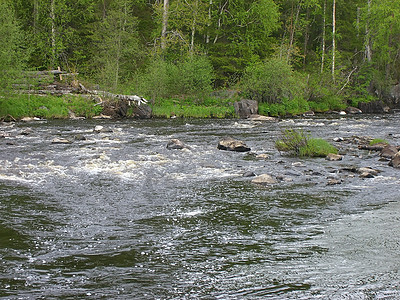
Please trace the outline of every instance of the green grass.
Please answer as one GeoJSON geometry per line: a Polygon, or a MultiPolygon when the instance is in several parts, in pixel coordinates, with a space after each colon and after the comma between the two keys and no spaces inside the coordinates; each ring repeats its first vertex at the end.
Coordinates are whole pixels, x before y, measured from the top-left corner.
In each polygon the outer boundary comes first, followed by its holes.
{"type": "Polygon", "coordinates": [[[331,145],[330,143],[323,139],[315,138],[311,138],[305,146],[301,147],[299,152],[299,156],[306,157],[325,157],[330,153],[338,154],[338,149],[331,145]]]}
{"type": "Polygon", "coordinates": [[[229,104],[224,101],[215,99],[207,99],[203,101],[197,101],[185,99],[163,99],[154,104],[153,103],[152,108],[153,116],[163,118],[179,117],[180,118],[221,118],[234,117],[235,113],[233,105],[229,104]]]}
{"type": "Polygon", "coordinates": [[[87,117],[91,117],[100,113],[102,109],[101,107],[95,107],[93,101],[79,96],[67,96],[61,97],[46,95],[41,96],[37,95],[15,94],[6,94],[1,96],[0,101],[0,118],[3,118],[7,116],[11,116],[15,119],[20,119],[24,117],[37,117],[49,119],[62,118],[69,118],[69,111],[72,111],[76,116],[87,117]]]}
{"type": "Polygon", "coordinates": [[[275,143],[276,148],[280,151],[287,152],[295,156],[304,157],[324,157],[331,153],[337,154],[338,150],[328,142],[322,139],[317,138],[313,138],[303,132],[304,131],[298,130],[288,129],[283,132],[281,139],[277,140],[275,143]]]}
{"type": "Polygon", "coordinates": [[[369,142],[370,146],[372,146],[377,144],[381,144],[381,143],[385,144],[389,144],[388,141],[387,141],[384,139],[378,138],[376,138],[369,142]]]}

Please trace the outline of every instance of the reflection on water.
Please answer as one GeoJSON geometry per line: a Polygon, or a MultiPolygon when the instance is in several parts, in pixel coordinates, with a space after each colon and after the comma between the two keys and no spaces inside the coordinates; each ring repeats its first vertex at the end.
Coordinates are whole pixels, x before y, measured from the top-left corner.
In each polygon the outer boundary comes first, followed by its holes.
{"type": "Polygon", "coordinates": [[[323,159],[300,159],[281,156],[274,148],[274,142],[283,128],[303,128],[314,136],[332,139],[339,136],[368,135],[386,139],[395,144],[399,118],[393,115],[379,118],[369,117],[342,119],[326,118],[287,120],[271,123],[263,123],[233,120],[220,120],[72,121],[54,121],[37,124],[0,125],[0,129],[10,136],[1,140],[0,173],[0,297],[13,299],[92,298],[133,299],[256,299],[260,298],[327,299],[400,298],[399,273],[399,174],[374,154],[346,148],[347,154],[342,162],[328,162],[323,159]],[[247,154],[221,151],[215,149],[219,138],[228,135],[245,141],[255,153],[269,153],[270,159],[261,160],[247,154]],[[248,170],[258,174],[266,173],[290,179],[268,187],[257,186],[241,175],[248,170]],[[341,173],[342,168],[351,165],[375,167],[382,171],[378,177],[365,179],[341,173]],[[176,151],[166,150],[166,144],[170,138],[177,138],[191,146],[192,150],[176,151]],[[72,139],[79,134],[87,138],[67,145],[57,145],[50,143],[55,136],[72,139]],[[343,181],[342,185],[328,186],[327,179],[339,176],[343,181]],[[111,130],[97,134],[92,130],[98,123],[111,130]],[[29,135],[20,135],[28,127],[33,129],[29,135]]]}

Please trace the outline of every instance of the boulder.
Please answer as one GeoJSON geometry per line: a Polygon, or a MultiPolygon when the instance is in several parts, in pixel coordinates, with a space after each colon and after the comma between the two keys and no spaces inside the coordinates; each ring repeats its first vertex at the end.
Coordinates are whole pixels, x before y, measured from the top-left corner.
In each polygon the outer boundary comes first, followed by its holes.
{"type": "Polygon", "coordinates": [[[341,181],[343,180],[339,179],[332,178],[328,180],[327,185],[335,185],[340,184],[343,182],[341,181]]]}
{"type": "Polygon", "coordinates": [[[190,149],[190,147],[186,146],[184,143],[177,139],[171,139],[167,144],[166,148],[170,150],[175,150],[190,149]]]}
{"type": "Polygon", "coordinates": [[[133,107],[133,111],[134,117],[136,117],[142,119],[148,119],[152,117],[152,110],[150,106],[146,104],[142,104],[140,105],[135,105],[134,109],[133,107]]]}
{"type": "Polygon", "coordinates": [[[400,168],[400,152],[397,152],[394,156],[389,163],[389,165],[395,168],[400,168]]]}
{"type": "Polygon", "coordinates": [[[275,180],[271,175],[265,174],[263,174],[258,176],[251,181],[252,183],[265,185],[270,184],[276,184],[277,182],[276,178],[275,180]]]}
{"type": "Polygon", "coordinates": [[[348,107],[347,107],[345,111],[348,114],[361,114],[362,112],[362,110],[358,108],[354,107],[350,107],[352,106],[348,107]]]}
{"type": "Polygon", "coordinates": [[[258,102],[254,100],[247,99],[243,99],[239,101],[234,103],[235,113],[241,118],[248,118],[252,115],[258,114],[258,102]]]}
{"type": "Polygon", "coordinates": [[[390,112],[390,107],[386,105],[383,101],[374,101],[366,103],[364,102],[359,102],[358,104],[358,108],[362,110],[365,113],[373,113],[371,114],[378,113],[386,113],[390,112]]]}
{"type": "Polygon", "coordinates": [[[330,153],[326,156],[326,158],[325,159],[329,161],[338,161],[342,160],[343,156],[338,154],[330,153]]]}
{"type": "Polygon", "coordinates": [[[270,159],[270,155],[266,154],[267,153],[264,153],[256,155],[256,159],[265,160],[266,160],[270,159]]]}
{"type": "Polygon", "coordinates": [[[243,141],[236,140],[232,138],[226,138],[219,141],[217,148],[221,150],[233,151],[240,152],[247,152],[251,150],[243,141]]]}
{"type": "Polygon", "coordinates": [[[380,153],[380,156],[384,158],[391,159],[398,153],[398,148],[392,145],[388,145],[388,144],[384,146],[380,153]]]}
{"type": "Polygon", "coordinates": [[[357,168],[357,173],[359,173],[361,178],[361,175],[364,178],[368,178],[368,174],[374,176],[379,175],[377,174],[381,171],[367,167],[362,167],[358,169],[357,168]]]}

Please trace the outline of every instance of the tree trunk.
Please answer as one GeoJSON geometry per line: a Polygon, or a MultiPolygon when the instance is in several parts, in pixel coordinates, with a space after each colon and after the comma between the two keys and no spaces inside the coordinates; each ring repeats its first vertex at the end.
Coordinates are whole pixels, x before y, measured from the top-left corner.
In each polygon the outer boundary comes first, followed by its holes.
{"type": "Polygon", "coordinates": [[[292,9],[291,26],[290,34],[289,45],[287,55],[287,59],[288,63],[292,54],[293,49],[294,39],[296,28],[298,20],[301,7],[301,0],[298,4],[296,14],[294,21],[293,22],[293,17],[294,9],[292,5],[292,9]]]}
{"type": "Polygon", "coordinates": [[[56,54],[56,39],[55,20],[55,0],[51,0],[50,12],[51,26],[51,45],[52,55],[51,62],[51,66],[54,70],[55,66],[56,54]]]}
{"type": "Polygon", "coordinates": [[[161,49],[166,49],[166,42],[167,28],[168,22],[169,4],[169,0],[164,0],[163,13],[162,24],[161,43],[161,49]]]}
{"type": "Polygon", "coordinates": [[[209,29],[211,25],[211,21],[212,17],[211,16],[211,12],[213,1],[214,0],[210,0],[209,3],[208,20],[209,24],[208,22],[208,29],[206,37],[206,44],[209,44],[210,40],[210,36],[209,29]]]}
{"type": "Polygon", "coordinates": [[[327,0],[324,1],[323,16],[323,24],[322,41],[322,46],[321,63],[321,74],[323,73],[324,67],[325,58],[326,38],[326,12],[327,0]]]}
{"type": "Polygon", "coordinates": [[[309,26],[308,22],[310,17],[310,10],[307,6],[306,17],[306,25],[304,37],[304,51],[303,64],[303,68],[307,67],[306,66],[307,49],[308,45],[309,35],[309,26]]]}
{"type": "Polygon", "coordinates": [[[371,44],[370,35],[369,23],[371,4],[371,0],[368,0],[368,8],[367,6],[368,12],[368,16],[365,31],[365,59],[369,62],[371,62],[372,58],[371,44]]]}
{"type": "Polygon", "coordinates": [[[33,30],[35,34],[37,31],[38,22],[39,18],[39,5],[38,0],[34,0],[33,17],[33,30]]]}
{"type": "Polygon", "coordinates": [[[336,46],[336,36],[335,38],[336,30],[336,0],[333,0],[332,19],[332,78],[335,83],[335,62],[336,54],[335,56],[336,46]]]}

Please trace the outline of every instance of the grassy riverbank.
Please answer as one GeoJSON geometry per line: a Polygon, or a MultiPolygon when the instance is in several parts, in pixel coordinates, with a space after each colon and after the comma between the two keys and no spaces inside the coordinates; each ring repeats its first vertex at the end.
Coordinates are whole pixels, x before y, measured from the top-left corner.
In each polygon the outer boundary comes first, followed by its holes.
{"type": "Polygon", "coordinates": [[[163,118],[179,117],[194,118],[230,118],[235,117],[235,111],[232,103],[225,100],[214,98],[208,98],[203,101],[190,100],[186,99],[179,99],[175,98],[173,99],[162,99],[151,105],[153,112],[153,116],[163,118]]]}
{"type": "MultiPolygon", "coordinates": [[[[49,95],[33,95],[25,94],[10,93],[0,96],[0,119],[4,120],[9,119],[20,119],[24,117],[36,117],[48,119],[57,119],[68,118],[72,115],[79,117],[91,118],[102,113],[102,106],[95,104],[101,100],[79,95],[53,96],[49,95]]],[[[206,97],[201,100],[186,98],[179,98],[174,98],[160,99],[148,104],[151,106],[153,117],[160,118],[232,118],[236,117],[233,102],[240,99],[225,99],[217,97],[206,97]]],[[[341,110],[345,109],[346,105],[337,99],[330,101],[324,101],[319,103],[307,101],[302,99],[294,99],[271,104],[269,103],[259,103],[259,112],[261,115],[274,116],[290,116],[299,115],[311,110],[317,112],[323,112],[331,110],[341,110]]],[[[128,118],[132,116],[132,110],[130,109],[127,114],[128,118]]]]}
{"type": "Polygon", "coordinates": [[[76,116],[89,118],[101,113],[103,107],[95,106],[94,100],[80,96],[67,95],[62,97],[46,95],[10,94],[1,95],[0,102],[0,119],[5,119],[9,118],[18,120],[24,117],[36,117],[48,119],[65,118],[69,118],[72,112],[76,116]]]}
{"type": "MultiPolygon", "coordinates": [[[[102,106],[96,105],[96,100],[78,95],[57,96],[45,95],[37,95],[15,94],[10,94],[0,96],[0,120],[14,119],[18,120],[24,117],[36,117],[48,119],[58,119],[69,118],[72,114],[78,117],[90,118],[102,113],[102,106]]],[[[173,117],[184,118],[230,118],[235,117],[234,105],[228,101],[212,98],[202,101],[173,98],[174,99],[162,99],[150,105],[152,109],[154,117],[163,118],[169,118],[173,117]]],[[[128,110],[128,117],[132,116],[131,110],[128,110]]]]}

